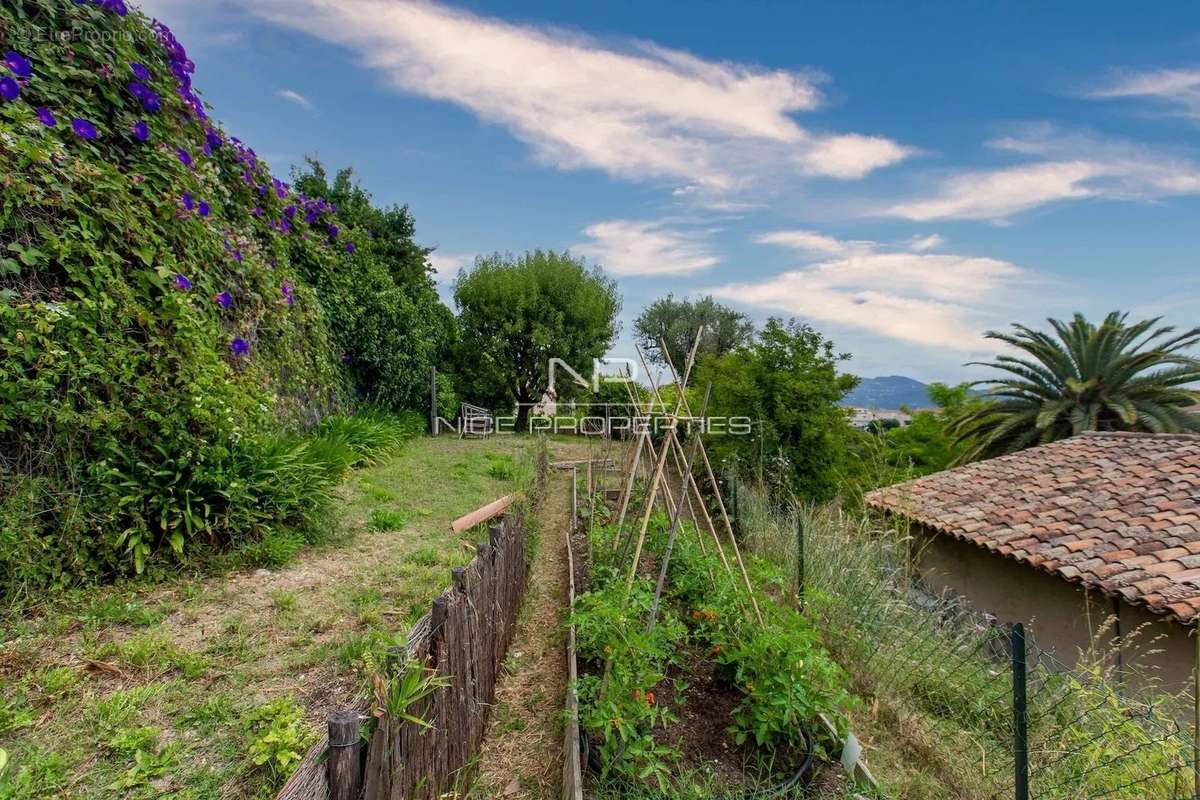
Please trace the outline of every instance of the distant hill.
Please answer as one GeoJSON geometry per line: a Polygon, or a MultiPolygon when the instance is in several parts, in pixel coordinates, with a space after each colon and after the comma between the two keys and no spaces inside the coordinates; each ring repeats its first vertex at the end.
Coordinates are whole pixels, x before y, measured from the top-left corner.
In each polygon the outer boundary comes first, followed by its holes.
{"type": "Polygon", "coordinates": [[[888,409],[897,409],[904,405],[913,408],[925,408],[933,405],[927,390],[927,385],[909,377],[899,376],[884,376],[872,378],[863,378],[857,388],[848,394],[842,402],[842,406],[888,409]]]}

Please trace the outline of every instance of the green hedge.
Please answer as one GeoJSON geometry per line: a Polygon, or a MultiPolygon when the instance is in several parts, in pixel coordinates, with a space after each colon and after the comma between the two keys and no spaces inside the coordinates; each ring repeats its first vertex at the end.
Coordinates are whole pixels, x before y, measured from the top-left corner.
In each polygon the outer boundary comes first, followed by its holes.
{"type": "Polygon", "coordinates": [[[410,225],[381,225],[363,208],[343,219],[323,182],[308,196],[275,178],[253,150],[216,126],[191,85],[192,64],[170,31],[117,1],[7,0],[0,8],[0,368],[0,595],[141,571],[149,564],[177,560],[188,548],[237,546],[262,536],[271,526],[303,524],[311,514],[311,474],[295,435],[369,397],[395,408],[416,397],[454,322],[438,302],[410,225]],[[356,352],[365,341],[387,346],[405,340],[402,370],[381,354],[356,352]],[[414,253],[403,266],[391,264],[399,250],[414,253]]]}

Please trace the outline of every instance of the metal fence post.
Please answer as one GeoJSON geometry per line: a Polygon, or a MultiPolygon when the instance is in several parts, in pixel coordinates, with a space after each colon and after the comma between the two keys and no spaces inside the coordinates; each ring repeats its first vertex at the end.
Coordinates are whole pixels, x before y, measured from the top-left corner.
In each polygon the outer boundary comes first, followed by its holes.
{"type": "Polygon", "coordinates": [[[1010,637],[1011,650],[1014,735],[1014,787],[1016,800],[1029,800],[1029,779],[1027,717],[1027,674],[1025,629],[1022,623],[1017,623],[1012,626],[1010,637]]]}
{"type": "Polygon", "coordinates": [[[799,611],[803,611],[804,607],[805,559],[804,544],[804,520],[801,513],[797,511],[797,557],[796,590],[798,606],[799,611]]]}

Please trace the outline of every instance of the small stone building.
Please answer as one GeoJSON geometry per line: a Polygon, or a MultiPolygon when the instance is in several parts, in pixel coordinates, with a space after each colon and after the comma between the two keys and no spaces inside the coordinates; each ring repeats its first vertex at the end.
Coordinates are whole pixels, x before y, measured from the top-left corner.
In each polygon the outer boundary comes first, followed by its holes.
{"type": "Polygon", "coordinates": [[[1139,667],[1169,690],[1188,684],[1196,659],[1197,643],[1192,634],[1200,609],[1200,435],[1090,433],[891,486],[867,495],[869,506],[913,523],[915,556],[922,576],[931,592],[956,594],[977,610],[993,614],[1003,622],[1028,622],[1042,647],[1051,648],[1066,662],[1096,645],[1122,665],[1139,667]]]}

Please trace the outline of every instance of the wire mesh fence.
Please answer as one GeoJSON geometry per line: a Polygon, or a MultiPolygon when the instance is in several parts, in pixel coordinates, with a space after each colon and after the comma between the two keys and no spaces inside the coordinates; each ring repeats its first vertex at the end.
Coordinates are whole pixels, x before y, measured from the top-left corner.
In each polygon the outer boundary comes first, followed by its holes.
{"type": "Polygon", "coordinates": [[[950,796],[966,798],[1172,800],[1197,797],[1194,705],[1190,698],[1154,690],[1153,676],[1137,674],[1104,651],[1063,654],[1039,644],[1036,627],[1008,625],[970,608],[955,597],[934,595],[924,588],[913,559],[911,538],[834,509],[798,509],[779,514],[746,486],[739,492],[738,517],[750,551],[790,568],[796,600],[821,630],[826,644],[851,675],[857,695],[905,724],[924,726],[955,768],[950,796]]]}

